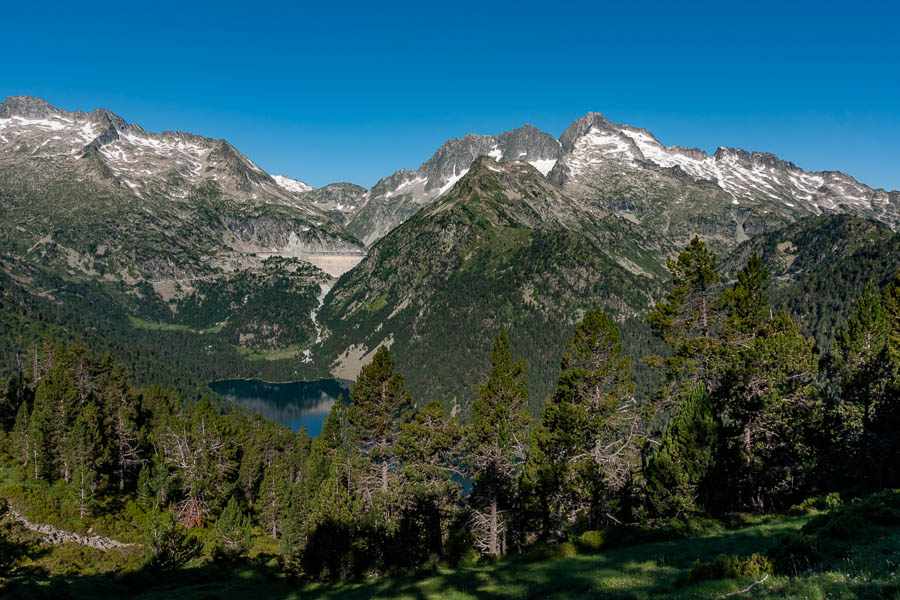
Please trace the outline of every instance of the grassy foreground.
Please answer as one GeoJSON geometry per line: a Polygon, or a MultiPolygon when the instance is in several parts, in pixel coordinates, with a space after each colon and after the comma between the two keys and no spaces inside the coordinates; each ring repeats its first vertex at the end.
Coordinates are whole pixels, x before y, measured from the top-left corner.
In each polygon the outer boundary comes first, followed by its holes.
{"type": "MultiPolygon", "coordinates": [[[[524,556],[505,559],[490,565],[443,569],[415,577],[387,578],[358,583],[324,584],[302,584],[280,575],[272,562],[225,569],[218,565],[190,566],[168,574],[154,574],[138,571],[124,574],[42,577],[38,567],[32,576],[18,576],[8,580],[0,595],[11,598],[81,598],[202,599],[261,598],[308,599],[450,599],[552,598],[572,600],[590,598],[629,599],[664,599],[765,597],[801,599],[900,598],[900,574],[896,573],[900,557],[900,528],[885,528],[865,540],[848,546],[846,555],[817,570],[786,576],[771,575],[744,594],[739,593],[763,576],[728,579],[696,580],[696,561],[709,561],[721,554],[744,556],[768,551],[783,536],[798,531],[810,517],[776,517],[745,528],[683,540],[652,543],[594,554],[533,561],[524,556]]],[[[34,567],[47,558],[35,557],[34,567]]],[[[49,552],[56,554],[65,549],[57,548],[49,552]]]]}

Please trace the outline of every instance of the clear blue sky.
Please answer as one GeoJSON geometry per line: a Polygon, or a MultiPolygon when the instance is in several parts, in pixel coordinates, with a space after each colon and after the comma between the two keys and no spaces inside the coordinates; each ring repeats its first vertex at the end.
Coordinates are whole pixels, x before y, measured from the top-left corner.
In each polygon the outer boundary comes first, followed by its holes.
{"type": "Polygon", "coordinates": [[[889,3],[840,3],[728,2],[698,3],[518,1],[504,6],[493,2],[346,3],[337,1],[309,3],[221,2],[5,3],[0,16],[0,97],[30,93],[68,110],[105,107],[151,130],[178,129],[228,140],[269,172],[287,174],[318,186],[337,180],[368,185],[402,167],[416,168],[446,139],[471,133],[498,133],[528,122],[556,136],[572,121],[590,110],[653,131],[662,142],[714,150],[719,144],[774,152],[808,170],[843,169],[869,185],[900,190],[900,13],[889,3]]]}

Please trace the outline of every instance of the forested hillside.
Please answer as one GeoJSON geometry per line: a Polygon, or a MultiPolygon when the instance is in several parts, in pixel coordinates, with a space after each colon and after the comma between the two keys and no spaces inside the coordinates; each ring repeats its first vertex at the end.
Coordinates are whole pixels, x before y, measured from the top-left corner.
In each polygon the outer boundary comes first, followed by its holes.
{"type": "Polygon", "coordinates": [[[207,401],[189,402],[158,386],[135,387],[113,357],[93,358],[83,345],[37,344],[2,385],[0,453],[4,482],[0,489],[10,508],[4,530],[4,587],[19,594],[64,583],[42,575],[72,576],[74,568],[91,574],[100,586],[104,569],[133,573],[114,584],[135,594],[165,585],[154,573],[201,573],[212,581],[231,581],[242,568],[263,577],[318,581],[356,580],[470,565],[516,554],[538,560],[616,552],[617,548],[714,534],[762,522],[787,523],[770,543],[755,542],[684,568],[684,577],[652,588],[659,598],[679,588],[687,595],[714,581],[730,592],[748,578],[788,587],[803,570],[838,569],[850,545],[868,549],[872,577],[890,578],[876,545],[895,534],[900,497],[887,489],[900,486],[900,277],[883,288],[867,285],[824,363],[797,321],[771,304],[773,282],[763,259],[753,253],[729,285],[720,285],[716,256],[697,238],[668,265],[672,278],[649,318],[649,327],[668,352],[651,361],[662,384],[648,400],[635,398],[630,362],[615,321],[600,307],[586,312],[561,350],[560,377],[546,402],[535,402],[527,385],[529,362],[511,351],[511,337],[503,329],[493,341],[485,379],[477,391],[468,419],[462,422],[439,403],[411,395],[392,352],[382,346],[363,367],[346,403],[336,402],[320,436],[313,438],[238,412],[222,413],[207,401]],[[42,552],[23,528],[23,518],[135,544],[78,558],[61,545],[42,552]],[[832,510],[833,514],[805,524],[770,515],[832,510]]]}
{"type": "Polygon", "coordinates": [[[779,230],[758,236],[740,245],[724,261],[722,270],[727,280],[731,279],[753,253],[759,254],[772,276],[772,295],[774,307],[787,311],[804,325],[804,331],[815,338],[822,352],[829,348],[837,331],[843,327],[852,311],[855,299],[861,295],[870,281],[880,288],[891,282],[900,269],[900,235],[878,222],[845,215],[833,215],[804,219],[779,230]]]}

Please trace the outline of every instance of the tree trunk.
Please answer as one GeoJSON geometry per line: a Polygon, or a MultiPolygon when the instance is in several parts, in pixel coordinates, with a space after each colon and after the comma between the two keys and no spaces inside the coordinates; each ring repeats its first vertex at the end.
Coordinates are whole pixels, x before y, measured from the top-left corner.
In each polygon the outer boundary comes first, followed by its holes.
{"type": "Polygon", "coordinates": [[[743,448],[745,455],[745,462],[748,467],[751,462],[751,432],[749,424],[745,426],[743,433],[743,448]]]}
{"type": "Polygon", "coordinates": [[[79,511],[81,520],[85,519],[85,514],[86,510],[85,501],[86,496],[85,489],[85,484],[82,477],[82,480],[80,494],[80,502],[79,511]]]}
{"type": "Polygon", "coordinates": [[[500,552],[498,542],[498,512],[497,501],[495,497],[491,502],[489,538],[488,544],[489,548],[489,553],[495,556],[499,556],[500,552]]]}

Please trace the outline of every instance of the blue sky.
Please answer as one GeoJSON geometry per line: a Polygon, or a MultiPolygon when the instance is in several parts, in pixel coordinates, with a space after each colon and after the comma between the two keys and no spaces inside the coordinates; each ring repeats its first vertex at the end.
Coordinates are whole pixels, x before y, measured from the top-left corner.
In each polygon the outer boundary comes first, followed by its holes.
{"type": "Polygon", "coordinates": [[[556,136],[587,111],[600,111],[612,120],[648,128],[663,142],[714,150],[719,144],[771,152],[810,170],[843,170],[875,188],[900,189],[900,12],[888,3],[792,3],[774,2],[618,3],[516,2],[319,3],[221,2],[6,3],[0,16],[0,96],[35,94],[66,110],[106,108],[151,130],[177,129],[228,140],[270,173],[283,173],[318,186],[337,180],[368,185],[402,167],[415,168],[447,139],[471,133],[496,133],[530,123],[556,136]]]}

